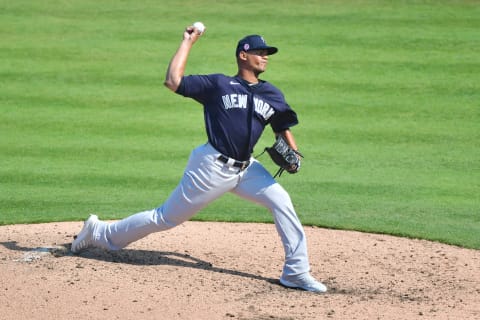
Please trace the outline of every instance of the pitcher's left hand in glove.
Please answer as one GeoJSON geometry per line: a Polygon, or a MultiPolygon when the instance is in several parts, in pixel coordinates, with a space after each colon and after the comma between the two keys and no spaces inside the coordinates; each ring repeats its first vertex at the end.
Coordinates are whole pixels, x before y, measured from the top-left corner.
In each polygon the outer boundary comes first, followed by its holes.
{"type": "Polygon", "coordinates": [[[280,134],[274,144],[270,147],[264,148],[268,153],[272,159],[280,168],[274,177],[281,176],[284,170],[292,174],[298,172],[302,163],[300,159],[304,156],[299,152],[292,149],[283,138],[280,134]]]}

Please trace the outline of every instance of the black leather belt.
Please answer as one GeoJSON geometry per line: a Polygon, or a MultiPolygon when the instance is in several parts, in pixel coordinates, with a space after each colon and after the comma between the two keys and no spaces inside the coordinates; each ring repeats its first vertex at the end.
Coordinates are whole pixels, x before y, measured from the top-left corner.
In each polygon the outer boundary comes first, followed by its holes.
{"type": "Polygon", "coordinates": [[[242,171],[246,169],[249,166],[250,162],[251,161],[238,161],[231,158],[229,158],[223,155],[220,155],[218,158],[220,161],[233,167],[239,168],[242,171]]]}

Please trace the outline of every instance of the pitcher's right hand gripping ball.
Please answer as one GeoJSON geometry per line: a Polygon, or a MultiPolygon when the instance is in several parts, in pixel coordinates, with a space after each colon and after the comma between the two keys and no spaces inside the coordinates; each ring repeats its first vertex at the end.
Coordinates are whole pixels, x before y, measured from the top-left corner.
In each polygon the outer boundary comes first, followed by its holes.
{"type": "Polygon", "coordinates": [[[300,168],[301,164],[300,158],[303,158],[303,155],[299,152],[292,149],[283,138],[280,134],[274,144],[270,147],[265,148],[265,151],[267,151],[274,163],[278,165],[280,168],[274,177],[281,176],[284,170],[292,174],[298,172],[300,168]]]}

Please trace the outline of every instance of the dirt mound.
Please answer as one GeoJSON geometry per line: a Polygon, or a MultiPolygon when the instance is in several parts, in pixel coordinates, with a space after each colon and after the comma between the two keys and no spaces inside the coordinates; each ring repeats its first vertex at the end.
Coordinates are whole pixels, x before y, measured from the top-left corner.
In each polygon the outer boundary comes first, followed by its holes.
{"type": "Polygon", "coordinates": [[[77,256],[70,253],[68,249],[74,234],[80,230],[82,222],[0,226],[0,302],[2,319],[211,319],[413,319],[480,319],[480,252],[431,242],[380,235],[306,227],[312,271],[313,275],[329,287],[328,294],[316,294],[284,288],[278,283],[283,261],[283,248],[273,225],[261,224],[188,222],[169,231],[153,234],[120,251],[112,252],[96,249],[88,250],[77,256]]]}

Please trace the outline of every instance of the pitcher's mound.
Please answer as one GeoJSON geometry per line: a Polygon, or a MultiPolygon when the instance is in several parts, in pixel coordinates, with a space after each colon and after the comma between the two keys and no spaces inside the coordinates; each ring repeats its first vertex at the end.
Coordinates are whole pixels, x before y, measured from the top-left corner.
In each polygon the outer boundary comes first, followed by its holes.
{"type": "Polygon", "coordinates": [[[79,222],[27,225],[0,226],[0,302],[2,319],[183,319],[278,319],[480,319],[480,252],[431,242],[371,234],[306,227],[312,274],[329,288],[328,294],[316,294],[284,288],[278,282],[282,267],[284,253],[274,225],[263,224],[189,222],[166,232],[153,234],[120,251],[110,252],[98,249],[90,249],[73,256],[69,250],[70,243],[83,224],[79,222]]]}

